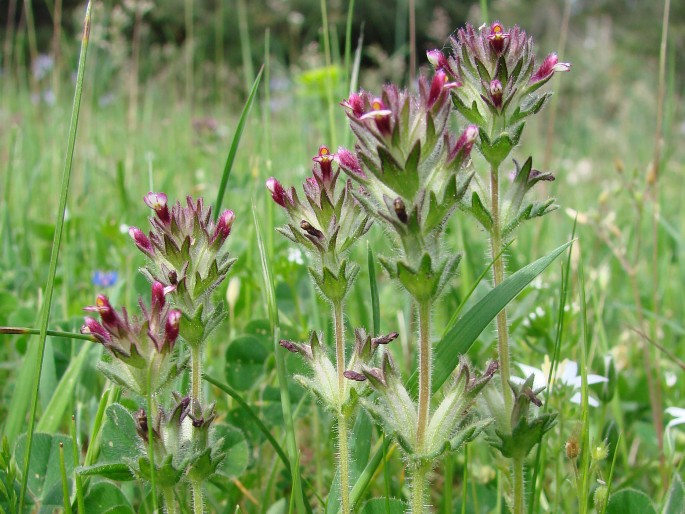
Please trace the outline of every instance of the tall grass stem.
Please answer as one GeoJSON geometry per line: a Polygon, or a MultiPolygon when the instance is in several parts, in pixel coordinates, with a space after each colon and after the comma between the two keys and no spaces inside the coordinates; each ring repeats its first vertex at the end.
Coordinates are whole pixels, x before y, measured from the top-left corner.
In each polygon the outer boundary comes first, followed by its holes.
{"type": "Polygon", "coordinates": [[[74,97],[64,166],[62,175],[60,196],[47,281],[41,313],[40,324],[39,349],[37,362],[33,363],[35,370],[26,446],[20,493],[19,512],[23,511],[29,473],[29,467],[37,409],[40,380],[49,320],[60,246],[63,228],[70,181],[83,85],[91,22],[91,3],[89,2],[86,9],[75,91],[74,97]]]}

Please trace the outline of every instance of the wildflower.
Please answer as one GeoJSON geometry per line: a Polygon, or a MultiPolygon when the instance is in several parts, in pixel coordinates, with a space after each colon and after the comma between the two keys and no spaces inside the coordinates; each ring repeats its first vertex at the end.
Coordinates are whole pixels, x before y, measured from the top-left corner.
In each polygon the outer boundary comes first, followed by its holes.
{"type": "Polygon", "coordinates": [[[144,198],[144,201],[147,206],[154,210],[157,216],[162,222],[163,224],[168,225],[170,221],[170,216],[167,204],[168,198],[166,194],[149,192],[144,198]]]}
{"type": "Polygon", "coordinates": [[[570,63],[562,63],[558,62],[558,57],[556,53],[550,53],[544,60],[540,66],[532,76],[529,83],[533,84],[549,80],[555,72],[565,72],[570,71],[571,65],[570,63]]]}
{"type": "Polygon", "coordinates": [[[489,33],[486,37],[489,43],[491,48],[497,55],[501,55],[505,50],[505,46],[509,41],[510,37],[510,33],[506,32],[503,26],[500,22],[496,21],[490,27],[489,33]]]}
{"type": "Polygon", "coordinates": [[[678,425],[685,424],[685,408],[674,407],[670,407],[665,410],[665,412],[674,418],[667,425],[667,429],[671,428],[678,425]]]}
{"type": "MultiPolygon", "coordinates": [[[[557,383],[570,388],[575,391],[570,400],[572,403],[581,404],[581,394],[578,390],[581,386],[582,379],[578,372],[578,363],[565,359],[558,364],[556,376],[552,378],[557,383]]],[[[551,363],[548,356],[545,356],[542,369],[538,369],[530,366],[518,363],[518,365],[525,375],[534,375],[534,388],[544,388],[547,384],[551,363]]],[[[609,381],[606,377],[593,374],[587,374],[587,380],[589,385],[609,381]]],[[[591,396],[588,396],[588,404],[593,407],[599,406],[599,402],[591,396]]],[[[553,382],[550,386],[555,384],[553,382]]]]}
{"type": "Polygon", "coordinates": [[[115,271],[102,271],[98,270],[93,273],[92,278],[92,284],[98,287],[111,287],[115,285],[118,279],[118,273],[115,271]]]}
{"type": "Polygon", "coordinates": [[[134,241],[137,247],[144,253],[151,258],[154,254],[154,250],[152,244],[150,240],[139,228],[135,227],[129,227],[129,234],[134,241]]]}

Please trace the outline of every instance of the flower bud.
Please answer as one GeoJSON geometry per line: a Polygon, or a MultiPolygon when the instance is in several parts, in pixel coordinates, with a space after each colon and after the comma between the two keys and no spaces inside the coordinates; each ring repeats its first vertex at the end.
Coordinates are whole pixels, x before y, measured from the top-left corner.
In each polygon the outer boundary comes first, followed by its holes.
{"type": "Polygon", "coordinates": [[[575,436],[571,436],[565,444],[565,449],[566,457],[571,460],[575,460],[578,456],[580,452],[580,447],[577,439],[575,436]]]}
{"type": "Polygon", "coordinates": [[[346,108],[349,109],[356,118],[360,118],[364,113],[364,102],[361,96],[356,93],[352,93],[348,99],[341,102],[341,105],[346,108]]]}
{"type": "Polygon", "coordinates": [[[436,70],[443,70],[447,65],[447,60],[444,54],[438,49],[435,49],[427,51],[427,57],[429,61],[436,70]]]}
{"type": "Polygon", "coordinates": [[[144,253],[150,257],[154,257],[154,249],[150,240],[139,228],[135,227],[129,227],[129,234],[134,241],[137,247],[144,253]]]}
{"type": "Polygon", "coordinates": [[[359,178],[363,179],[367,178],[360,165],[359,161],[355,155],[344,147],[339,147],[336,156],[336,160],[343,169],[359,178]]]}
{"type": "Polygon", "coordinates": [[[453,161],[460,155],[462,160],[467,159],[477,138],[479,133],[477,125],[469,125],[462,133],[452,149],[450,150],[449,161],[453,161]]]}
{"type": "Polygon", "coordinates": [[[214,241],[218,240],[222,242],[227,238],[231,231],[232,225],[235,219],[235,213],[231,210],[225,210],[219,217],[217,220],[214,233],[213,240],[214,241]]]}
{"type": "Polygon", "coordinates": [[[90,334],[94,336],[99,342],[106,346],[108,344],[112,342],[111,336],[99,322],[92,318],[86,317],[83,325],[80,330],[82,334],[90,334]]]}
{"type": "Polygon", "coordinates": [[[285,190],[279,181],[276,178],[272,177],[266,181],[266,185],[267,189],[271,192],[272,198],[277,204],[285,208],[286,206],[286,194],[285,190]]]}
{"type": "Polygon", "coordinates": [[[351,370],[346,370],[343,374],[345,378],[356,381],[361,382],[365,381],[367,380],[366,376],[362,373],[351,370]]]}
{"type": "Polygon", "coordinates": [[[168,345],[169,350],[173,349],[174,344],[179,334],[180,321],[182,316],[181,311],[177,309],[173,309],[169,311],[169,312],[165,326],[165,330],[166,342],[168,345]]]}
{"type": "Polygon", "coordinates": [[[325,236],[321,231],[317,229],[306,220],[301,220],[300,225],[301,229],[308,233],[311,236],[317,239],[321,239],[325,236]]]}
{"type": "Polygon", "coordinates": [[[497,78],[491,81],[489,88],[490,99],[495,108],[499,110],[502,106],[503,94],[503,88],[502,84],[497,78]]]}
{"type": "Polygon", "coordinates": [[[151,292],[151,308],[153,316],[157,313],[161,312],[165,305],[165,288],[163,284],[157,281],[152,283],[151,292]]]}
{"type": "Polygon", "coordinates": [[[395,212],[398,218],[401,222],[407,224],[408,218],[404,202],[399,196],[394,200],[393,204],[395,212]]]}
{"type": "Polygon", "coordinates": [[[167,204],[168,200],[166,193],[156,193],[150,192],[144,197],[144,201],[147,206],[154,210],[157,216],[162,223],[166,225],[170,223],[170,215],[167,204]]]}
{"type": "Polygon", "coordinates": [[[539,82],[548,80],[556,72],[564,72],[569,71],[571,67],[571,63],[562,63],[558,62],[558,57],[556,53],[550,53],[545,59],[538,69],[533,75],[530,80],[531,85],[539,82]]]}

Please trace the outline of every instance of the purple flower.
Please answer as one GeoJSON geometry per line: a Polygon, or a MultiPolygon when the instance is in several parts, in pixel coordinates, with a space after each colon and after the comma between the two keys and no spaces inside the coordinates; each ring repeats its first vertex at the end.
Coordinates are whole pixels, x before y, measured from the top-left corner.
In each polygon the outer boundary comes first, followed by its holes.
{"type": "Polygon", "coordinates": [[[180,322],[182,315],[181,311],[177,309],[173,309],[168,312],[165,328],[165,333],[166,341],[169,350],[173,349],[174,344],[179,334],[180,322]]]}
{"type": "Polygon", "coordinates": [[[392,114],[392,111],[388,109],[383,101],[380,97],[375,97],[371,102],[371,110],[359,117],[360,120],[365,120],[370,119],[375,121],[377,127],[381,134],[388,136],[391,132],[390,123],[390,118],[392,114]]]}
{"type": "Polygon", "coordinates": [[[564,72],[569,71],[571,67],[571,63],[562,63],[558,62],[558,57],[556,53],[551,53],[546,58],[530,79],[530,83],[534,84],[539,82],[548,80],[556,72],[564,72]]]}
{"type": "Polygon", "coordinates": [[[267,189],[271,192],[272,198],[277,204],[285,208],[287,207],[286,203],[287,195],[285,190],[279,181],[276,178],[272,177],[266,181],[266,185],[267,189]]]}
{"type": "Polygon", "coordinates": [[[156,193],[150,192],[144,197],[144,201],[147,206],[153,209],[162,223],[166,225],[170,222],[170,215],[167,204],[168,200],[166,193],[156,193]]]}
{"type": "Polygon", "coordinates": [[[153,246],[150,240],[139,228],[135,227],[129,227],[129,234],[134,241],[137,247],[144,253],[150,257],[154,257],[154,251],[153,246]]]}
{"type": "Polygon", "coordinates": [[[499,110],[502,106],[503,94],[503,88],[502,84],[497,78],[491,81],[489,87],[490,99],[494,107],[499,110]]]}
{"type": "Polygon", "coordinates": [[[468,157],[477,138],[479,133],[478,127],[475,125],[469,125],[462,133],[452,149],[450,150],[449,159],[452,162],[457,156],[461,155],[463,160],[468,157]]]}
{"type": "Polygon", "coordinates": [[[212,241],[213,242],[219,239],[222,243],[230,234],[232,225],[235,219],[235,213],[231,210],[225,210],[219,217],[216,224],[214,234],[212,241]]]}
{"type": "Polygon", "coordinates": [[[323,144],[319,149],[318,155],[311,159],[319,164],[321,182],[326,189],[330,186],[332,179],[332,162],[335,158],[335,154],[331,154],[329,148],[323,144]]]}
{"type": "Polygon", "coordinates": [[[81,329],[81,333],[93,335],[99,342],[106,346],[110,344],[112,340],[111,335],[107,331],[99,322],[92,318],[86,317],[84,321],[84,324],[81,329]]]}
{"type": "Polygon", "coordinates": [[[336,155],[336,159],[338,163],[343,169],[361,179],[367,179],[366,175],[362,169],[358,159],[352,152],[343,147],[339,147],[336,155]]]}
{"type": "Polygon", "coordinates": [[[431,83],[427,103],[427,107],[430,109],[436,102],[442,93],[444,91],[448,91],[451,89],[461,86],[460,82],[448,82],[448,76],[442,69],[438,69],[435,74],[431,83]]]}
{"type": "Polygon", "coordinates": [[[487,35],[487,39],[492,49],[497,55],[501,55],[506,49],[505,45],[507,44],[511,36],[509,32],[505,32],[503,25],[498,20],[491,25],[489,34],[487,35]]]}
{"type": "Polygon", "coordinates": [[[356,118],[360,118],[364,114],[365,104],[364,100],[361,95],[356,93],[352,93],[348,99],[341,102],[341,105],[346,108],[349,109],[356,118]]]}

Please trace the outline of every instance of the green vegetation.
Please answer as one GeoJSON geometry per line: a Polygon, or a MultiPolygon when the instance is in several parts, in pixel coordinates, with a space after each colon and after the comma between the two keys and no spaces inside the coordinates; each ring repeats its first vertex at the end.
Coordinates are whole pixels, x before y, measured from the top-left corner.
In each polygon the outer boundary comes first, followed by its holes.
{"type": "Polygon", "coordinates": [[[441,9],[429,1],[416,11],[416,52],[412,57],[408,1],[392,3],[376,35],[370,21],[359,41],[362,22],[378,15],[366,2],[247,2],[207,4],[197,1],[94,3],[81,38],[85,8],[9,0],[18,24],[4,28],[0,89],[0,512],[239,512],[482,513],[682,513],[685,509],[682,463],[685,457],[685,364],[679,346],[685,331],[685,240],[683,119],[683,6],[657,2],[631,7],[623,1],[564,3],[473,2],[473,8],[441,9]],[[429,95],[437,54],[424,55],[432,47],[451,52],[445,38],[468,19],[478,31],[484,7],[490,21],[521,25],[536,41],[534,73],[551,50],[573,67],[535,92],[546,106],[534,117],[527,76],[510,106],[499,104],[511,73],[473,68],[474,77],[489,73],[486,119],[471,108],[480,99],[477,79],[462,96],[449,81],[439,101],[429,95]],[[389,136],[363,157],[352,155],[368,121],[397,106],[372,103],[388,79],[405,87],[436,116],[419,126],[439,130],[440,112],[449,114],[444,130],[467,137],[474,150],[453,155],[424,141],[417,154],[410,135],[389,136]],[[369,93],[363,114],[377,113],[358,121],[350,94],[361,86],[369,93]],[[433,199],[425,220],[412,209],[420,189],[433,199]],[[325,192],[300,189],[313,167],[325,192]],[[106,321],[112,306],[125,307],[132,321],[106,321]],[[518,131],[516,105],[532,109],[523,132],[518,131]],[[414,71],[427,77],[423,97],[410,86],[414,71]],[[289,202],[281,184],[295,184],[302,205],[289,202]],[[213,214],[186,204],[185,197],[202,198],[213,214]],[[428,169],[439,169],[444,181],[422,182],[428,169]],[[500,211],[499,191],[518,208],[500,211]],[[324,169],[341,172],[334,192],[324,169]],[[401,403],[407,423],[387,413],[401,403]],[[630,28],[641,18],[645,32],[630,28]]]}

